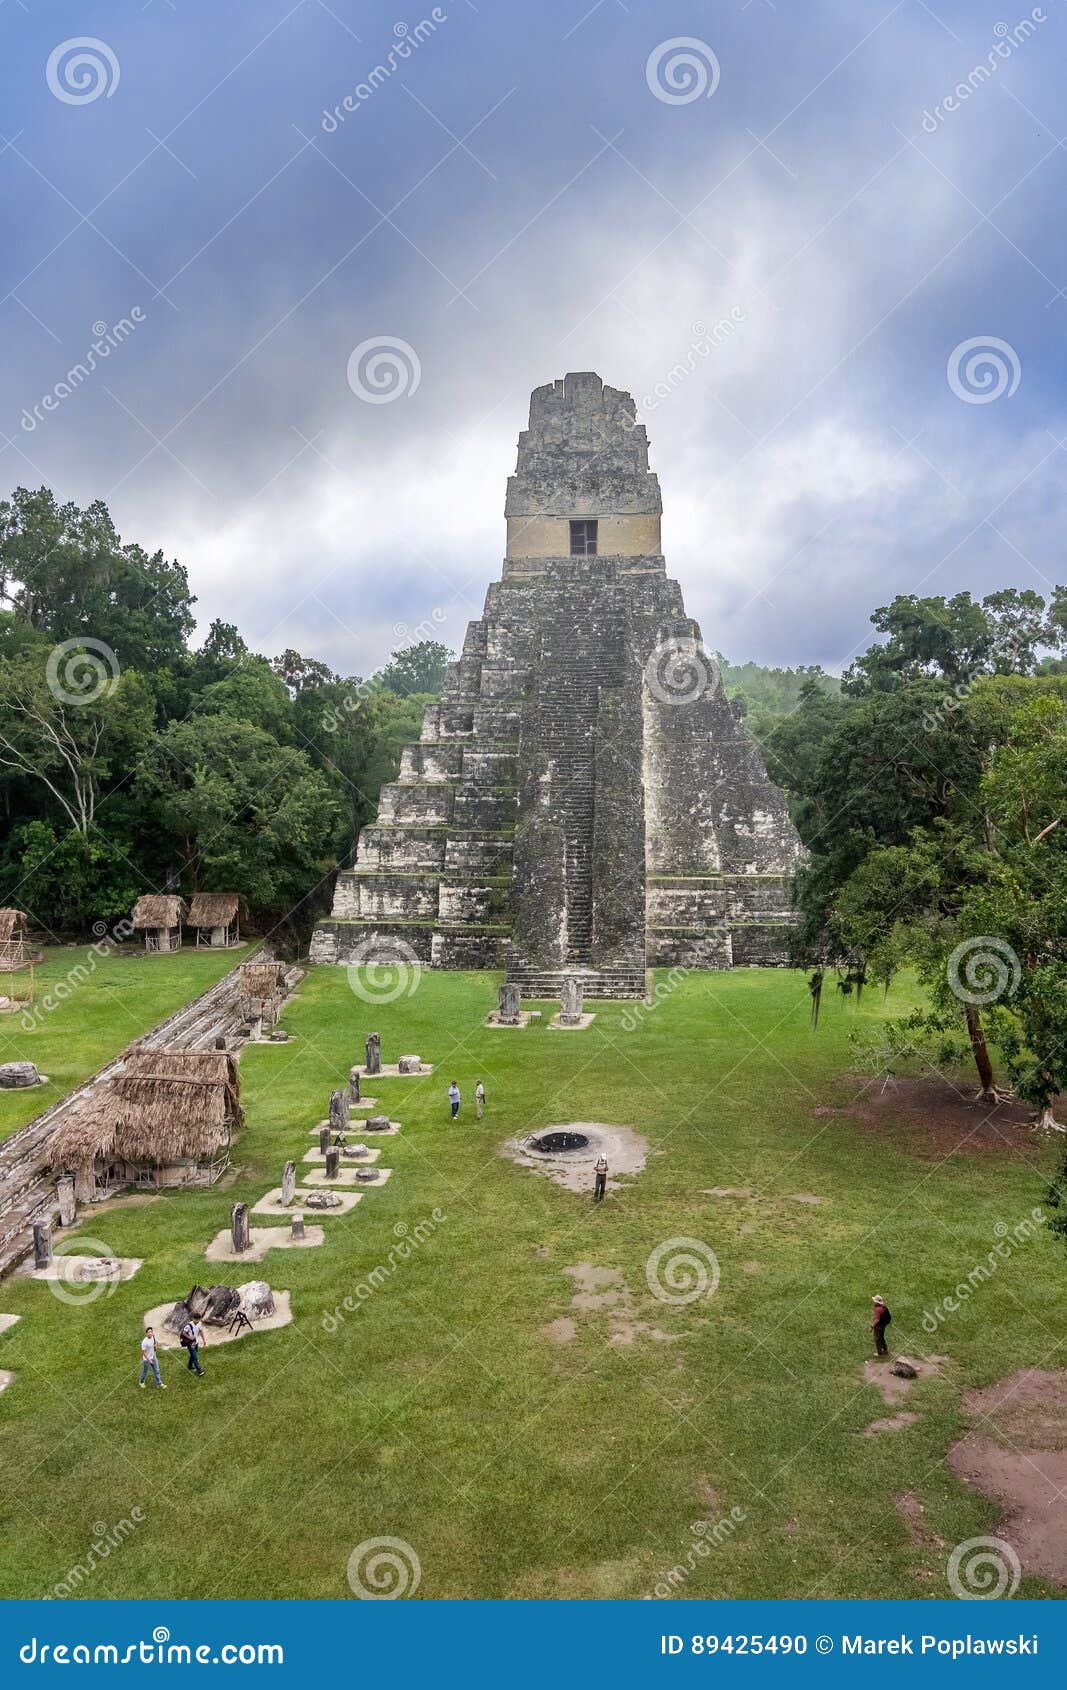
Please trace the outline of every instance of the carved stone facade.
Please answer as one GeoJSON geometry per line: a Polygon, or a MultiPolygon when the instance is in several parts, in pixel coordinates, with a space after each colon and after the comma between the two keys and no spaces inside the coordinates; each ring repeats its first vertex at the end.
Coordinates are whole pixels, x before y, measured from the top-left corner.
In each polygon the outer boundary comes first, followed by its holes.
{"type": "Polygon", "coordinates": [[[398,780],[382,789],[376,823],[361,830],[354,867],[339,872],[331,917],[315,930],[312,961],[346,963],[404,956],[440,968],[503,968],[525,996],[558,996],[564,977],[575,977],[587,997],[643,996],[647,965],[712,969],[785,962],[792,876],[802,851],[784,801],[723,692],[720,678],[659,551],[660,491],[632,398],[584,372],[535,390],[507,495],[508,546],[501,580],[489,586],[482,619],[469,624],[460,661],[450,666],[441,702],[427,710],[420,743],[405,748],[398,780]]]}

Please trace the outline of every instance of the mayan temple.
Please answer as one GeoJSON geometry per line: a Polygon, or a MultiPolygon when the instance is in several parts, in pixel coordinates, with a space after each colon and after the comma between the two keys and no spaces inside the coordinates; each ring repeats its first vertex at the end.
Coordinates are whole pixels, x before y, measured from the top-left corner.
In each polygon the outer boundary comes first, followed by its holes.
{"type": "Polygon", "coordinates": [[[482,618],[468,625],[461,658],[449,670],[441,702],[426,711],[420,742],[405,749],[398,779],[381,790],[377,821],[361,831],[354,867],[338,872],[332,916],[315,929],[311,960],[345,964],[407,956],[441,969],[504,968],[526,996],[557,996],[564,976],[576,976],[589,997],[640,997],[646,991],[646,967],[679,965],[706,970],[785,962],[791,880],[802,850],[783,799],[729,701],[661,552],[661,493],[632,397],[589,373],[574,373],[534,391],[506,498],[507,546],[501,579],[489,586],[482,618]]]}

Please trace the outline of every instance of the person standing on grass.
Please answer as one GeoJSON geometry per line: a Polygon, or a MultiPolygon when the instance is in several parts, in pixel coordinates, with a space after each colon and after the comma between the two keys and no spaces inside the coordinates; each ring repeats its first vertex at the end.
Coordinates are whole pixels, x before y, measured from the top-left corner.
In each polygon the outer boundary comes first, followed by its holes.
{"type": "Polygon", "coordinates": [[[161,1389],[166,1389],[161,1377],[156,1351],[156,1342],[153,1328],[149,1326],[145,1330],[145,1334],[141,1342],[142,1366],[139,1384],[141,1389],[146,1388],[146,1378],[150,1368],[153,1372],[156,1385],[161,1389]]]}
{"type": "Polygon", "coordinates": [[[461,1099],[461,1094],[457,1083],[453,1080],[450,1085],[448,1095],[451,1107],[451,1119],[455,1120],[459,1111],[461,1099]]]}
{"type": "Polygon", "coordinates": [[[595,1174],[594,1197],[594,1202],[601,1202],[605,1196],[608,1165],[606,1156],[601,1152],[596,1161],[594,1169],[595,1174]]]}
{"type": "Polygon", "coordinates": [[[479,1120],[483,1118],[486,1096],[483,1083],[479,1080],[476,1085],[475,1091],[476,1115],[479,1120]]]}
{"type": "Polygon", "coordinates": [[[199,1319],[190,1316],[182,1328],[179,1340],[188,1352],[187,1369],[195,1372],[199,1377],[203,1377],[203,1371],[199,1359],[199,1347],[205,1342],[203,1327],[199,1319]]]}
{"type": "Polygon", "coordinates": [[[872,1315],[871,1328],[874,1338],[876,1353],[879,1357],[888,1355],[888,1348],[885,1337],[885,1331],[892,1318],[889,1309],[881,1295],[875,1295],[872,1299],[872,1315]]]}

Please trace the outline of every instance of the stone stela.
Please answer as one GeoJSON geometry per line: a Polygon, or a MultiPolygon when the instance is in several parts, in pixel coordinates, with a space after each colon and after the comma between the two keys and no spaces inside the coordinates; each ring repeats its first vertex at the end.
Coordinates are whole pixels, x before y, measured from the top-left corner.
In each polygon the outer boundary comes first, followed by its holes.
{"type": "Polygon", "coordinates": [[[250,1242],[248,1204],[243,1202],[238,1202],[233,1205],[231,1213],[231,1240],[234,1254],[242,1253],[248,1250],[250,1242]]]}
{"type": "Polygon", "coordinates": [[[296,1173],[295,1162],[291,1160],[285,1163],[282,1176],[281,1189],[281,1202],[284,1207],[294,1202],[296,1186],[296,1173]]]}
{"type": "MultiPolygon", "coordinates": [[[[586,371],[535,388],[506,499],[507,540],[502,579],[489,587],[482,618],[468,625],[460,660],[449,667],[441,701],[426,710],[420,743],[405,748],[398,780],[382,787],[376,821],[360,832],[354,866],[338,874],[331,917],[316,927],[310,960],[323,963],[388,962],[399,954],[442,969],[502,968],[523,997],[560,998],[565,979],[578,981],[585,998],[641,998],[649,966],[713,969],[787,962],[792,878],[803,852],[783,795],[767,776],[758,749],[732,707],[660,549],[661,495],[633,398],[586,371]]],[[[379,1072],[368,1043],[367,1074],[379,1072]]]]}
{"type": "Polygon", "coordinates": [[[562,1025],[577,1025],[581,1022],[583,1009],[583,993],[581,985],[572,977],[566,977],[562,984],[560,996],[561,1005],[559,1018],[562,1025]]]}
{"type": "Polygon", "coordinates": [[[76,1216],[76,1204],[74,1180],[71,1175],[63,1175],[57,1180],[56,1189],[59,1211],[60,1225],[65,1228],[75,1224],[76,1216]]]}

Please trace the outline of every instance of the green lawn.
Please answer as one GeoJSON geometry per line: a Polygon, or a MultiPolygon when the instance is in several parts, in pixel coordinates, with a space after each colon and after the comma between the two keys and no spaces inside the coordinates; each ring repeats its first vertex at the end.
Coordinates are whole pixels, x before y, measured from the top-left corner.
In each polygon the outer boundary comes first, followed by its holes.
{"type": "Polygon", "coordinates": [[[161,1020],[208,989],[247,954],[248,946],[220,953],[189,948],[172,955],[116,954],[97,955],[92,945],[48,947],[44,962],[34,969],[34,1003],[27,1003],[29,975],[26,970],[0,976],[0,993],[24,1002],[19,1011],[0,1015],[0,1061],[33,1060],[49,1084],[23,1091],[0,1091],[0,1141],[60,1098],[161,1020]]]}
{"type": "MultiPolygon", "coordinates": [[[[624,1005],[602,1005],[584,1033],[484,1029],[498,977],[425,973],[413,995],[373,1009],[352,993],[343,970],[312,969],[286,1019],[294,1044],[247,1049],[240,1060],[248,1124],[236,1148],[237,1180],[229,1187],[91,1215],[82,1229],[119,1254],[146,1258],[138,1277],[87,1307],[66,1307],[37,1282],[3,1282],[0,1309],[24,1316],[0,1341],[0,1363],[17,1374],[0,1403],[6,1472],[0,1594],[41,1596],[87,1555],[98,1525],[145,1517],[77,1592],[94,1597],[346,1597],[349,1552],[372,1537],[404,1539],[421,1560],[420,1597],[642,1597],[691,1559],[679,1596],[945,1597],[945,1546],[995,1529],[996,1507],[955,1480],[943,1458],[965,1424],[960,1394],[1026,1365],[1058,1365],[1063,1247],[1043,1234],[1024,1245],[931,1340],[920,1318],[1041,1199],[1049,1151],[918,1160],[888,1132],[812,1111],[840,1098],[851,1030],[903,1009],[904,995],[868,993],[861,1010],[830,1001],[813,1036],[804,976],[780,971],[691,976],[627,1032],[624,1005]],[[217,1276],[201,1253],[238,1197],[254,1201],[312,1143],[310,1131],[371,1030],[381,1031],[385,1061],[412,1050],[439,1065],[430,1079],[378,1081],[373,1090],[404,1127],[380,1157],[395,1175],[346,1218],[328,1218],[322,1249],[273,1253],[235,1277],[264,1276],[293,1293],[294,1324],[212,1352],[201,1383],[165,1356],[166,1394],[135,1388],[143,1311],[217,1276]],[[540,1125],[577,1120],[633,1124],[650,1139],[651,1156],[639,1181],[598,1208],[502,1158],[501,1141],[540,1125]],[[890,1298],[896,1350],[948,1355],[942,1374],[912,1386],[909,1428],[866,1439],[861,1429],[892,1412],[862,1379],[871,1291],[890,1298]],[[716,1295],[674,1307],[651,1297],[644,1265],[657,1244],[682,1236],[702,1241],[722,1265],[716,1295]],[[618,1269],[639,1321],[667,1335],[611,1344],[611,1305],[575,1311],[568,1266],[618,1269]],[[436,1208],[446,1217],[362,1304],[355,1289],[436,1208]],[[928,1544],[913,1544],[893,1498],[908,1489],[924,1504],[928,1544]],[[731,1533],[702,1559],[691,1526],[734,1511],[731,1533]],[[465,1088],[464,1112],[452,1126],[444,1093],[453,1075],[465,1088]],[[480,1075],[490,1095],[486,1120],[475,1123],[471,1096],[480,1075]],[[761,1201],[704,1195],[708,1187],[757,1187],[761,1201]],[[575,1338],[560,1344],[541,1328],[573,1316],[575,1338]],[[331,1331],[323,1323],[348,1295],[358,1306],[331,1331]]],[[[124,963],[130,992],[114,991],[114,1049],[157,1014],[144,1000],[170,964],[124,963]]],[[[1020,1595],[1053,1594],[1027,1577],[1020,1595]]]]}

